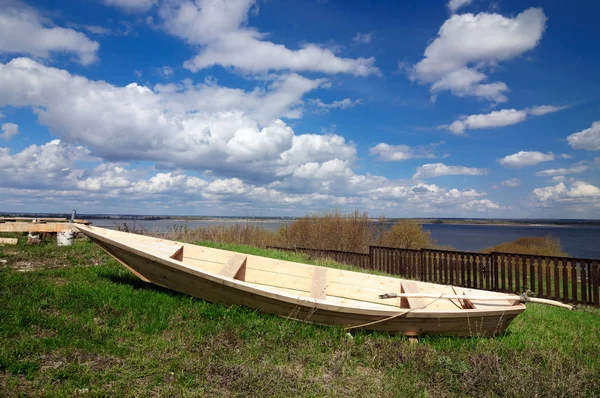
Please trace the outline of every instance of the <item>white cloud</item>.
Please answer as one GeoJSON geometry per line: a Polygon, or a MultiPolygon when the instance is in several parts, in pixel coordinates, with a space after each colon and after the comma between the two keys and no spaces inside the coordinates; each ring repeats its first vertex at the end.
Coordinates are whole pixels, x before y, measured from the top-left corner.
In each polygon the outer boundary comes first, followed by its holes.
{"type": "Polygon", "coordinates": [[[17,124],[11,123],[3,123],[1,127],[1,128],[3,132],[0,136],[3,140],[7,141],[19,133],[19,128],[17,124]]]}
{"type": "Polygon", "coordinates": [[[467,116],[461,120],[457,120],[447,127],[453,134],[463,134],[466,129],[480,129],[500,127],[519,123],[525,120],[527,116],[526,111],[511,109],[505,109],[498,111],[494,111],[488,114],[480,114],[467,116]]]}
{"type": "Polygon", "coordinates": [[[571,186],[567,187],[563,181],[556,185],[533,189],[533,196],[540,202],[558,202],[575,204],[588,203],[598,203],[600,200],[600,188],[586,182],[577,180],[572,182],[571,186]]]}
{"type": "Polygon", "coordinates": [[[481,129],[502,127],[523,122],[531,115],[539,116],[556,112],[567,108],[563,106],[553,106],[543,105],[521,110],[511,109],[505,109],[497,111],[493,111],[487,114],[477,114],[463,117],[448,126],[442,125],[437,128],[446,128],[451,132],[458,135],[464,134],[465,130],[472,129],[481,129]]]}
{"type": "Polygon", "coordinates": [[[363,103],[360,99],[354,100],[349,99],[351,98],[346,98],[342,100],[334,101],[331,103],[325,103],[320,99],[312,99],[308,101],[315,106],[318,113],[326,113],[332,109],[347,109],[352,108],[363,103]]]}
{"type": "Polygon", "coordinates": [[[387,162],[421,158],[436,158],[441,156],[435,154],[434,152],[437,147],[444,142],[439,142],[427,145],[415,146],[412,147],[407,145],[391,145],[384,143],[380,143],[369,149],[369,154],[376,157],[380,160],[387,162]]]}
{"type": "Polygon", "coordinates": [[[185,39],[188,43],[200,46],[199,54],[184,63],[184,67],[194,72],[215,65],[230,67],[251,73],[261,73],[277,70],[285,70],[319,72],[332,74],[345,73],[361,76],[380,73],[379,69],[374,66],[375,58],[362,58],[354,59],[337,57],[331,50],[315,44],[304,44],[299,50],[293,50],[282,45],[265,40],[266,35],[247,26],[249,12],[255,4],[255,0],[234,0],[229,2],[202,0],[175,0],[162,3],[159,13],[166,31],[175,36],[185,39]]]}
{"type": "MultiPolygon", "coordinates": [[[[86,148],[71,145],[55,140],[43,145],[33,145],[18,153],[12,155],[7,148],[0,148],[0,167],[7,172],[0,174],[0,192],[5,206],[20,208],[37,204],[37,209],[47,209],[52,203],[55,212],[73,204],[83,211],[105,211],[118,202],[119,211],[134,211],[143,205],[146,212],[157,212],[165,206],[182,209],[201,208],[206,215],[212,212],[243,215],[258,209],[300,214],[308,210],[328,210],[333,206],[349,210],[359,207],[383,209],[388,214],[445,214],[449,211],[477,211],[480,206],[462,205],[487,194],[471,189],[446,189],[433,184],[407,182],[369,175],[356,175],[349,167],[349,162],[337,158],[321,162],[300,162],[291,172],[270,183],[252,182],[236,177],[203,178],[186,174],[181,170],[155,172],[151,169],[130,169],[126,163],[102,163],[91,169],[81,167],[92,161],[86,148]]],[[[327,141],[315,136],[309,138],[298,154],[305,158],[304,149],[326,145],[327,141]]]]}
{"type": "Polygon", "coordinates": [[[4,2],[0,7],[0,53],[17,54],[27,54],[37,58],[49,58],[51,53],[68,53],[75,54],[77,62],[88,65],[97,61],[98,42],[91,40],[81,32],[56,26],[52,26],[51,22],[40,16],[37,11],[17,2],[4,2]]]}
{"type": "Polygon", "coordinates": [[[600,121],[596,121],[592,123],[590,128],[572,134],[567,137],[567,140],[570,146],[575,149],[594,150],[600,150],[600,121]]]}
{"type": "MultiPolygon", "coordinates": [[[[73,175],[71,169],[77,160],[91,160],[89,150],[81,146],[64,145],[60,140],[54,140],[43,145],[31,145],[15,155],[11,155],[9,149],[0,147],[0,169],[4,171],[0,175],[0,186],[33,187],[42,188],[52,186],[53,181],[61,184],[68,179],[78,177],[73,175]]],[[[60,184],[53,187],[59,188],[60,184]]]]}
{"type": "Polygon", "coordinates": [[[529,113],[533,115],[539,116],[544,115],[549,113],[553,113],[558,111],[563,110],[568,108],[568,106],[558,106],[542,105],[540,106],[536,106],[529,109],[529,113]]]}
{"type": "Polygon", "coordinates": [[[501,208],[499,204],[488,199],[483,199],[479,200],[472,200],[460,206],[464,209],[479,212],[485,212],[491,210],[497,210],[501,208]]]}
{"type": "Polygon", "coordinates": [[[128,12],[144,12],[148,10],[155,4],[159,1],[157,0],[102,0],[104,4],[117,7],[128,12]]]}
{"type": "Polygon", "coordinates": [[[413,177],[415,179],[423,179],[442,176],[453,175],[483,175],[487,173],[487,169],[477,168],[472,168],[461,166],[448,166],[442,163],[437,163],[433,164],[426,164],[421,166],[417,168],[416,172],[413,177]]]}
{"type": "Polygon", "coordinates": [[[450,0],[447,5],[450,11],[450,12],[454,13],[460,8],[470,4],[473,0],[450,0]]]}
{"type": "Polygon", "coordinates": [[[509,60],[535,48],[539,42],[545,28],[546,18],[541,8],[530,8],[512,18],[497,14],[481,13],[476,15],[469,13],[451,16],[441,27],[435,40],[429,44],[425,51],[425,57],[413,67],[411,77],[419,82],[433,85],[431,89],[432,95],[447,90],[458,96],[475,96],[499,103],[507,100],[505,93],[509,90],[505,83],[501,82],[486,83],[488,76],[484,73],[499,62],[509,60]]]}
{"type": "Polygon", "coordinates": [[[533,194],[538,200],[542,201],[546,201],[554,197],[557,197],[566,193],[567,189],[564,183],[560,181],[560,183],[554,186],[550,186],[541,188],[537,188],[533,190],[533,194]]]}
{"type": "Polygon", "coordinates": [[[279,77],[265,89],[255,89],[249,92],[221,87],[213,83],[196,85],[187,80],[177,84],[158,85],[153,89],[133,83],[121,88],[101,81],[91,81],[59,69],[47,67],[29,59],[19,58],[0,66],[0,106],[32,107],[40,122],[66,142],[77,142],[87,146],[97,155],[112,161],[135,160],[157,161],[161,167],[207,170],[226,175],[240,173],[249,176],[255,172],[255,177],[291,173],[291,166],[312,162],[324,162],[336,158],[353,161],[356,151],[353,143],[348,143],[340,136],[296,135],[279,117],[297,118],[301,116],[302,95],[322,85],[322,80],[312,80],[293,74],[279,77]]]}
{"type": "Polygon", "coordinates": [[[501,185],[512,188],[520,186],[521,182],[518,178],[510,178],[512,179],[508,179],[501,182],[501,185]]]}
{"type": "Polygon", "coordinates": [[[585,171],[590,167],[584,164],[578,164],[568,168],[550,169],[539,171],[535,173],[536,176],[547,177],[557,176],[569,174],[574,174],[581,173],[585,171]]]}
{"type": "Polygon", "coordinates": [[[353,38],[353,42],[364,44],[368,44],[372,42],[373,38],[373,34],[371,33],[357,33],[353,38]]]}
{"type": "Polygon", "coordinates": [[[567,196],[575,198],[589,197],[592,198],[600,198],[600,188],[582,181],[575,181],[572,185],[571,189],[567,192],[567,196]]]}
{"type": "Polygon", "coordinates": [[[519,151],[517,153],[503,157],[504,158],[499,159],[499,163],[506,167],[522,168],[520,167],[531,166],[543,162],[555,160],[556,156],[552,152],[544,153],[536,151],[519,151]]]}

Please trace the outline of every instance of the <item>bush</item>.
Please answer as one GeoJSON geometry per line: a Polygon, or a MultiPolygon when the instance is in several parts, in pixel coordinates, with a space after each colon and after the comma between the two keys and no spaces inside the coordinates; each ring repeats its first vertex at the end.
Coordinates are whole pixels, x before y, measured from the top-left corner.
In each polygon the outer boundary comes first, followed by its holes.
{"type": "Polygon", "coordinates": [[[403,248],[408,249],[415,249],[428,248],[433,246],[430,236],[430,232],[423,231],[422,225],[412,220],[399,220],[390,229],[383,232],[377,242],[378,245],[403,248]]]}
{"type": "Polygon", "coordinates": [[[289,225],[281,227],[277,232],[277,245],[285,247],[304,247],[308,248],[360,252],[367,252],[369,246],[375,242],[384,224],[369,219],[368,213],[361,213],[357,210],[349,214],[344,214],[337,210],[331,213],[316,214],[300,218],[289,225]]]}
{"type": "Polygon", "coordinates": [[[497,252],[523,254],[564,257],[569,255],[563,251],[559,238],[549,235],[542,237],[523,237],[511,242],[506,242],[483,250],[484,253],[497,252]]]}

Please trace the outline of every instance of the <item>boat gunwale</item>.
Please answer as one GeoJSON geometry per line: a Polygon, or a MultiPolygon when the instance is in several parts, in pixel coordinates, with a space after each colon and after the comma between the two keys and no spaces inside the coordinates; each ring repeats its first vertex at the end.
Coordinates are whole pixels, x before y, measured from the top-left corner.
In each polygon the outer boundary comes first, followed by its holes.
{"type": "MultiPolygon", "coordinates": [[[[373,308],[368,308],[309,297],[296,296],[286,292],[278,291],[278,287],[267,285],[260,285],[205,271],[171,258],[159,256],[137,248],[116,238],[103,234],[95,229],[113,231],[105,228],[79,225],[75,227],[90,238],[89,234],[106,244],[112,245],[126,251],[133,252],[138,256],[184,272],[196,277],[207,279],[211,282],[221,284],[233,289],[238,289],[247,293],[259,295],[268,299],[284,301],[290,304],[298,305],[312,309],[318,309],[336,312],[370,316],[401,316],[409,318],[464,318],[519,314],[525,310],[526,306],[522,303],[498,306],[498,308],[447,310],[435,310],[415,308],[414,309],[395,307],[377,309],[373,308]]],[[[140,234],[128,233],[149,240],[157,240],[184,245],[192,244],[152,237],[140,234]]],[[[196,245],[200,247],[234,253],[236,252],[196,245]]],[[[314,267],[320,267],[312,264],[297,263],[314,267]]],[[[346,271],[360,274],[371,275],[354,271],[346,271]]],[[[387,276],[373,275],[373,276],[385,278],[387,276]]],[[[399,282],[406,279],[397,278],[399,282]]],[[[494,294],[505,294],[489,291],[494,294]]],[[[371,304],[378,305],[375,303],[364,302],[371,304]]],[[[270,260],[278,260],[265,257],[270,260]]],[[[249,255],[256,257],[263,256],[249,255]]],[[[149,283],[158,284],[152,281],[149,283]]],[[[438,284],[433,285],[448,286],[438,284]]],[[[167,286],[171,290],[176,290],[167,286]]]]}

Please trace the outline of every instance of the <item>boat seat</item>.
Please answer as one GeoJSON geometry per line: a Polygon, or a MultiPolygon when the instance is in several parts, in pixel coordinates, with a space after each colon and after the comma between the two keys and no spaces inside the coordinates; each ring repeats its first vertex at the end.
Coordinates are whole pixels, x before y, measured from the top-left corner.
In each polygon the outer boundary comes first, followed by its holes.
{"type": "Polygon", "coordinates": [[[183,260],[183,251],[184,245],[173,242],[141,242],[137,242],[131,243],[131,246],[148,253],[155,255],[159,257],[166,257],[181,261],[183,260]]]}
{"type": "Polygon", "coordinates": [[[313,269],[312,276],[311,293],[310,297],[318,299],[326,300],[327,276],[327,269],[325,268],[315,266],[313,269]]]}
{"type": "Polygon", "coordinates": [[[235,254],[230,257],[225,265],[221,270],[219,274],[222,276],[230,277],[231,278],[241,280],[245,280],[247,256],[240,254],[235,254]]]}
{"type": "MultiPolygon", "coordinates": [[[[401,298],[401,308],[419,308],[425,306],[425,300],[422,298],[401,298]]],[[[404,280],[401,284],[401,293],[412,293],[416,294],[421,293],[417,285],[414,281],[404,280]]]]}

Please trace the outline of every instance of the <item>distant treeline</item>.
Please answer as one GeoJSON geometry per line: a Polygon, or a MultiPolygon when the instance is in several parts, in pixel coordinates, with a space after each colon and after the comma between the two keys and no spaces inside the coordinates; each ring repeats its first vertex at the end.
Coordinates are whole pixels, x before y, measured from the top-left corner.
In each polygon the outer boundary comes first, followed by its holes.
{"type": "MultiPolygon", "coordinates": [[[[360,253],[367,253],[370,246],[382,246],[409,249],[423,249],[456,250],[449,246],[441,246],[431,238],[430,232],[424,230],[421,224],[414,220],[399,220],[390,224],[386,218],[382,217],[375,221],[365,213],[354,212],[347,215],[336,211],[331,213],[316,214],[299,218],[290,223],[285,223],[276,230],[265,229],[260,223],[249,222],[226,225],[210,225],[198,228],[190,228],[186,225],[170,228],[168,232],[159,235],[168,239],[190,242],[208,241],[247,245],[264,248],[270,246],[290,248],[298,247],[322,250],[333,250],[360,253]]],[[[565,256],[558,239],[548,236],[523,238],[485,249],[484,253],[491,251],[553,256],[565,256]]],[[[127,232],[148,233],[143,229],[124,222],[117,227],[127,232]]]]}
{"type": "MultiPolygon", "coordinates": [[[[560,226],[589,226],[600,225],[600,220],[586,219],[495,219],[473,218],[396,218],[378,217],[376,218],[367,216],[367,219],[372,222],[393,224],[402,220],[409,220],[421,224],[452,224],[475,225],[542,225],[549,226],[553,225],[560,226]]],[[[241,216],[204,216],[182,215],[145,215],[123,214],[90,214],[78,213],[76,218],[89,220],[98,219],[131,220],[148,220],[146,221],[169,220],[207,221],[220,219],[227,220],[247,220],[270,221],[291,221],[305,218],[306,217],[263,216],[265,217],[241,216]]],[[[0,212],[0,216],[11,217],[68,218],[72,217],[70,213],[6,213],[0,212]]]]}

